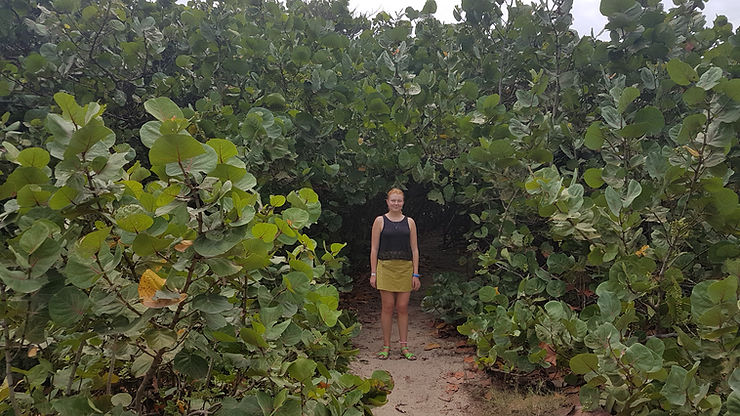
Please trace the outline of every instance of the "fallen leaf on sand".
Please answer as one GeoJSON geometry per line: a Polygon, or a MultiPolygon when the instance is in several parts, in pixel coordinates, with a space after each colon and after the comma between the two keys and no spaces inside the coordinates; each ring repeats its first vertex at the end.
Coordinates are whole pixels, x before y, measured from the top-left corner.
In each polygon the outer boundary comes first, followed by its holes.
{"type": "Polygon", "coordinates": [[[455,378],[460,379],[464,378],[465,374],[463,371],[457,371],[459,372],[455,372],[453,375],[455,378]]]}
{"type": "Polygon", "coordinates": [[[443,322],[440,323],[435,326],[438,329],[443,329],[447,324],[443,322]]]}
{"type": "Polygon", "coordinates": [[[446,392],[449,393],[456,392],[459,390],[459,386],[457,384],[449,383],[448,383],[445,389],[446,392]]]}
{"type": "Polygon", "coordinates": [[[464,358],[464,362],[468,364],[471,364],[475,362],[475,358],[472,356],[467,356],[464,358]]]}
{"type": "Polygon", "coordinates": [[[466,347],[467,345],[467,341],[465,340],[461,340],[457,342],[456,345],[457,348],[466,347]]]}
{"type": "Polygon", "coordinates": [[[450,395],[446,395],[444,396],[439,396],[438,398],[443,401],[447,402],[451,402],[452,400],[452,396],[450,395]]]}
{"type": "Polygon", "coordinates": [[[399,407],[407,405],[404,403],[399,403],[395,406],[395,410],[401,413],[406,413],[408,412],[404,410],[399,407]]]}
{"type": "Polygon", "coordinates": [[[441,348],[441,345],[437,343],[429,343],[431,344],[427,344],[424,348],[425,351],[427,351],[441,348]]]}

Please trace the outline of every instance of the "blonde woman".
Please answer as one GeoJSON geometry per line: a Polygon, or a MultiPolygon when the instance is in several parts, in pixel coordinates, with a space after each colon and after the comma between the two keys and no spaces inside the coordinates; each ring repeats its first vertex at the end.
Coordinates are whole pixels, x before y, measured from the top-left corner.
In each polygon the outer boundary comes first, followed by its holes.
{"type": "Polygon", "coordinates": [[[370,278],[370,285],[379,290],[381,297],[381,323],[384,343],[382,350],[377,353],[378,359],[387,359],[389,355],[393,316],[393,310],[397,311],[401,356],[408,360],[416,360],[416,356],[408,349],[408,306],[411,290],[417,291],[421,286],[419,272],[419,253],[417,241],[417,231],[415,221],[402,213],[404,202],[404,192],[397,188],[393,188],[388,192],[386,201],[388,209],[387,213],[376,218],[372,227],[370,262],[371,271],[370,278]]]}

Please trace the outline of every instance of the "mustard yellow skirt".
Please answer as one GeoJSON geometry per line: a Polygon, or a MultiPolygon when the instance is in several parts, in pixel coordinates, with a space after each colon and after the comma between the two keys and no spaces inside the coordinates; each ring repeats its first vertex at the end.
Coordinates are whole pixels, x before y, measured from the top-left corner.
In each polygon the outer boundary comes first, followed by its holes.
{"type": "Polygon", "coordinates": [[[413,266],[412,261],[406,260],[378,260],[377,269],[377,275],[376,286],[378,290],[383,290],[393,292],[411,292],[412,288],[412,282],[413,266]]]}

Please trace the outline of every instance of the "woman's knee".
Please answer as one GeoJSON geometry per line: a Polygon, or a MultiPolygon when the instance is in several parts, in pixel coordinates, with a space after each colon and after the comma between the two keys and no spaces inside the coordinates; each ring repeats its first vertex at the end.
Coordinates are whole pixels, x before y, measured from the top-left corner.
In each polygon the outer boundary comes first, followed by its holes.
{"type": "Polygon", "coordinates": [[[399,314],[407,314],[408,312],[408,303],[397,303],[395,306],[396,312],[399,314]]]}

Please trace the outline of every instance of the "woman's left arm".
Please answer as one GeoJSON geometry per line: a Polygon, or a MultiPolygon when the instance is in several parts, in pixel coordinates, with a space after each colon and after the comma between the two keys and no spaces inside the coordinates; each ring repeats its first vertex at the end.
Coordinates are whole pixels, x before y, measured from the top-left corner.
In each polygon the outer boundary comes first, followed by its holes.
{"type": "MultiPolygon", "coordinates": [[[[410,233],[410,243],[412,254],[413,272],[414,276],[419,274],[419,253],[417,237],[417,228],[415,222],[412,218],[408,218],[410,233]]],[[[418,290],[421,285],[419,277],[412,277],[412,286],[414,290],[418,290]]]]}

